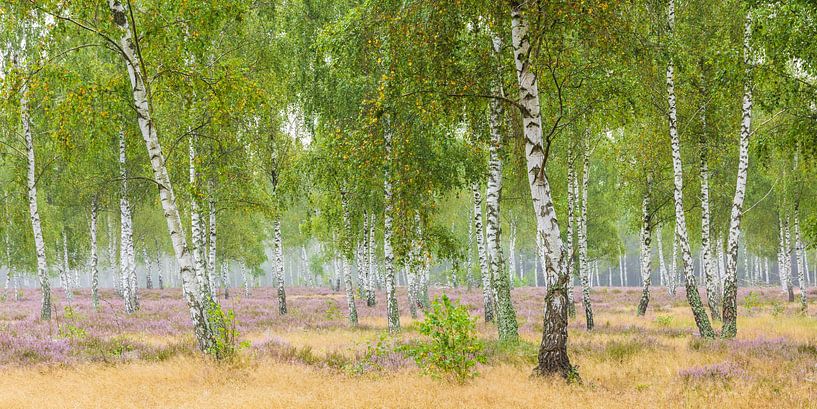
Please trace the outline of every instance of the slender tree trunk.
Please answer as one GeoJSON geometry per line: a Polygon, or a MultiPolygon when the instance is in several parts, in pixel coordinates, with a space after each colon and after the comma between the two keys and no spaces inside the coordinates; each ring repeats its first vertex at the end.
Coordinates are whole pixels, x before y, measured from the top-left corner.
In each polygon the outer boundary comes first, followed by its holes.
{"type": "Polygon", "coordinates": [[[469,293],[475,284],[472,270],[473,266],[473,243],[474,245],[473,223],[471,222],[473,219],[473,208],[469,208],[468,213],[468,231],[467,236],[466,259],[466,282],[469,293]]]}
{"type": "Polygon", "coordinates": [[[344,229],[345,236],[343,242],[343,247],[344,259],[343,266],[344,282],[348,309],[349,313],[348,318],[352,326],[358,326],[358,319],[354,295],[354,288],[350,266],[353,262],[353,254],[351,219],[348,204],[348,193],[342,190],[341,195],[344,229]]]}
{"type": "Polygon", "coordinates": [[[216,300],[218,292],[218,284],[215,278],[218,273],[216,256],[217,254],[217,231],[216,208],[216,204],[213,189],[214,191],[212,179],[208,184],[208,199],[209,221],[209,237],[208,260],[208,269],[210,281],[209,284],[212,296],[216,300]]]}
{"type": "Polygon", "coordinates": [[[42,320],[51,320],[51,292],[48,275],[45,246],[38,207],[36,166],[35,161],[34,141],[31,129],[28,101],[28,81],[24,81],[20,91],[20,104],[21,120],[26,144],[27,160],[27,187],[30,218],[32,226],[37,260],[37,274],[40,284],[42,295],[40,316],[42,320]]]}
{"type": "Polygon", "coordinates": [[[742,113],[742,119],[740,135],[739,158],[736,188],[732,206],[728,242],[724,289],[723,321],[722,338],[733,338],[737,333],[737,266],[738,248],[740,233],[740,226],[746,189],[749,159],[749,140],[751,132],[752,104],[751,55],[750,39],[751,35],[751,19],[748,13],[745,21],[744,42],[744,62],[746,69],[744,83],[744,91],[742,113]]]}
{"type": "Polygon", "coordinates": [[[376,218],[373,213],[369,215],[370,220],[369,223],[369,233],[368,237],[369,241],[367,258],[368,256],[368,265],[369,269],[368,280],[367,305],[371,307],[376,306],[376,293],[375,289],[377,281],[377,267],[375,255],[376,242],[375,241],[375,228],[376,218]]]}
{"type": "Polygon", "coordinates": [[[274,244],[275,262],[274,266],[275,270],[275,276],[277,283],[277,291],[279,311],[279,315],[286,315],[288,312],[286,299],[283,252],[281,232],[281,225],[280,220],[277,216],[274,222],[274,244]]]}
{"type": "Polygon", "coordinates": [[[250,295],[250,284],[249,279],[247,274],[246,265],[242,263],[240,267],[241,275],[244,288],[244,293],[245,297],[249,297],[250,295]]]}
{"type": "Polygon", "coordinates": [[[131,257],[132,252],[133,240],[131,227],[132,223],[132,219],[128,196],[128,174],[126,166],[126,155],[124,131],[119,131],[119,156],[120,186],[120,217],[121,221],[120,254],[120,270],[122,278],[122,285],[125,310],[126,314],[132,314],[138,310],[138,301],[137,289],[138,285],[135,281],[135,264],[130,261],[136,259],[131,257]]]}
{"type": "MultiPolygon", "coordinates": [[[[594,323],[590,292],[592,276],[593,272],[590,269],[588,258],[587,229],[587,207],[589,183],[589,170],[590,172],[589,159],[590,154],[589,145],[589,130],[586,130],[583,140],[582,180],[581,201],[578,227],[579,255],[580,273],[582,288],[582,299],[585,311],[586,319],[586,328],[593,331],[594,323]]],[[[568,290],[572,293],[572,287],[568,290]]]]}
{"type": "Polygon", "coordinates": [[[68,252],[67,235],[64,227],[62,233],[63,253],[63,267],[62,271],[63,275],[63,283],[67,301],[72,303],[73,297],[71,279],[71,273],[68,252]]]}
{"type": "Polygon", "coordinates": [[[143,256],[145,272],[146,285],[146,289],[153,289],[152,278],[151,264],[147,252],[146,246],[143,246],[143,256]]]}
{"type": "Polygon", "coordinates": [[[90,261],[92,302],[94,309],[99,309],[98,278],[98,254],[97,231],[97,223],[98,203],[97,196],[93,196],[91,204],[90,237],[90,261]]]}
{"type": "Polygon", "coordinates": [[[642,204],[642,215],[641,238],[640,270],[643,286],[642,294],[637,311],[637,316],[644,316],[648,307],[650,299],[649,289],[651,282],[651,216],[649,210],[649,191],[651,188],[651,181],[648,179],[647,190],[643,195],[642,204]]]}
{"type": "Polygon", "coordinates": [[[212,294],[205,255],[205,251],[206,241],[204,241],[204,225],[200,209],[198,176],[196,166],[196,135],[194,131],[189,130],[190,135],[189,140],[189,181],[191,189],[191,206],[190,210],[191,218],[191,228],[192,258],[195,275],[202,293],[207,293],[212,300],[212,294]]]}
{"type": "Polygon", "coordinates": [[[660,276],[665,278],[663,280],[663,285],[666,286],[669,295],[671,296],[674,294],[670,290],[672,283],[673,278],[670,275],[666,267],[663,248],[663,226],[659,224],[657,230],[657,241],[659,264],[659,268],[660,276]]]}
{"type": "MultiPolygon", "coordinates": [[[[487,222],[486,231],[488,259],[491,273],[492,285],[495,295],[497,310],[497,325],[500,341],[510,341],[518,338],[518,325],[511,298],[510,281],[504,271],[501,243],[500,207],[502,183],[502,162],[500,156],[500,151],[502,142],[501,133],[501,123],[503,114],[499,99],[491,99],[489,104],[490,108],[490,114],[489,121],[491,137],[489,149],[489,174],[486,195],[486,204],[487,222]]],[[[494,36],[493,43],[494,54],[500,53],[500,40],[494,36]]],[[[499,95],[504,94],[497,79],[493,85],[494,94],[499,95]]]]}
{"type": "Polygon", "coordinates": [[[701,117],[703,126],[703,130],[700,140],[701,205],[702,206],[701,215],[702,224],[701,239],[701,256],[702,272],[705,278],[705,282],[707,301],[712,318],[717,320],[721,319],[720,310],[720,293],[717,289],[717,285],[714,272],[715,266],[712,259],[711,226],[710,222],[709,189],[708,150],[706,119],[706,106],[701,106],[701,117]]]}
{"type": "Polygon", "coordinates": [[[545,155],[537,80],[530,64],[531,45],[529,41],[528,26],[524,12],[524,4],[514,0],[511,4],[512,24],[512,43],[519,87],[519,95],[526,148],[527,170],[533,206],[537,222],[537,234],[542,236],[546,254],[544,269],[549,280],[545,303],[543,334],[538,355],[538,364],[533,373],[543,376],[557,374],[565,377],[578,375],[569,360],[567,352],[567,304],[568,278],[563,270],[564,256],[561,237],[552,199],[550,186],[545,170],[545,155]]]}
{"type": "Polygon", "coordinates": [[[185,297],[199,346],[202,351],[210,352],[215,344],[213,325],[217,328],[224,325],[217,318],[208,314],[208,310],[214,303],[208,292],[202,295],[200,289],[195,284],[195,274],[186,240],[184,236],[181,221],[174,194],[155,126],[151,117],[150,105],[140,58],[138,56],[136,44],[132,36],[126,7],[118,0],[108,0],[114,22],[119,28],[122,35],[119,44],[129,75],[134,103],[140,130],[145,141],[148,154],[154,174],[154,179],[159,189],[160,199],[179,268],[185,297]]]}
{"type": "MultiPolygon", "coordinates": [[[[674,64],[671,58],[667,66],[666,76],[669,108],[669,126],[672,145],[672,149],[674,176],[674,194],[676,221],[676,231],[681,249],[687,298],[700,334],[703,338],[714,338],[715,334],[702,304],[695,280],[694,267],[683,206],[683,176],[680,146],[680,139],[677,127],[676,100],[674,78],[674,64]]],[[[674,29],[675,17],[674,0],[669,0],[669,10],[668,19],[671,36],[674,29]]]]}
{"type": "MultiPolygon", "coordinates": [[[[565,255],[565,262],[563,267],[568,278],[568,287],[567,291],[568,297],[568,316],[572,318],[576,316],[576,309],[573,300],[573,283],[575,260],[575,248],[574,239],[576,227],[576,221],[575,212],[578,199],[578,185],[575,170],[575,158],[573,154],[573,144],[568,141],[568,158],[567,181],[567,215],[568,219],[565,255]]],[[[541,237],[537,235],[537,249],[542,249],[541,237]]],[[[592,309],[589,314],[592,316],[592,309]]]]}
{"type": "Polygon", "coordinates": [[[479,185],[475,184],[472,187],[474,202],[474,222],[476,233],[476,241],[478,252],[481,274],[481,278],[483,290],[483,296],[484,316],[485,322],[492,322],[494,317],[492,290],[490,275],[490,271],[487,265],[487,253],[483,237],[482,214],[482,202],[479,185]]]}
{"type": "Polygon", "coordinates": [[[797,261],[798,281],[800,293],[801,309],[803,311],[807,311],[808,307],[806,295],[806,271],[804,261],[804,253],[799,224],[799,205],[795,209],[794,221],[795,239],[795,256],[797,261]]]}
{"type": "Polygon", "coordinates": [[[791,231],[789,217],[787,216],[784,226],[784,231],[785,235],[784,238],[785,242],[784,249],[784,258],[786,291],[788,298],[788,302],[794,302],[793,284],[792,277],[792,269],[793,271],[791,260],[792,247],[791,238],[791,231]]]}
{"type": "Polygon", "coordinates": [[[164,283],[163,270],[161,262],[161,252],[159,248],[158,240],[155,240],[156,250],[156,256],[155,260],[157,273],[158,288],[161,290],[165,288],[164,283]]]}
{"type": "Polygon", "coordinates": [[[388,121],[385,124],[386,128],[384,134],[384,144],[386,163],[384,175],[384,201],[385,205],[384,214],[384,243],[385,275],[385,281],[387,301],[387,309],[388,329],[390,333],[395,333],[400,331],[400,324],[398,307],[396,295],[395,280],[394,252],[392,246],[393,224],[393,198],[391,174],[392,172],[392,136],[388,121]]]}

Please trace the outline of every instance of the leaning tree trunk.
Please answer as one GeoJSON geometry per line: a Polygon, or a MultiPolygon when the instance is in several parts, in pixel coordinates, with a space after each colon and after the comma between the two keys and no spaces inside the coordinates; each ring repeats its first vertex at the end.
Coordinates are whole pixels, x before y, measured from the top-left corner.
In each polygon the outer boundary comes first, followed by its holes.
{"type": "Polygon", "coordinates": [[[211,352],[216,344],[214,328],[219,328],[224,325],[217,316],[207,312],[215,303],[208,292],[203,294],[196,284],[195,275],[186,239],[183,234],[182,224],[170,178],[167,169],[155,125],[151,117],[151,111],[144,76],[138,55],[136,43],[133,38],[128,20],[128,9],[118,0],[109,0],[109,5],[115,23],[121,31],[121,37],[118,44],[128,71],[131,84],[131,89],[140,130],[143,137],[154,174],[154,179],[159,190],[160,199],[179,268],[184,294],[191,318],[199,348],[206,352],[211,352]]]}
{"type": "Polygon", "coordinates": [[[590,296],[590,278],[592,275],[588,259],[587,230],[587,206],[589,182],[589,138],[586,134],[583,139],[582,182],[581,200],[578,227],[579,253],[580,275],[582,287],[582,301],[584,306],[586,318],[586,328],[593,331],[594,323],[592,307],[590,296]]]}
{"type": "Polygon", "coordinates": [[[746,69],[744,83],[744,91],[742,112],[743,114],[740,135],[739,158],[736,188],[731,211],[730,227],[727,245],[724,289],[723,326],[721,334],[723,338],[733,338],[737,331],[737,268],[738,248],[740,233],[740,226],[746,189],[749,157],[749,140],[751,132],[752,104],[751,57],[750,39],[751,35],[751,17],[747,15],[744,34],[744,62],[746,69]]]}
{"type": "Polygon", "coordinates": [[[354,294],[354,286],[350,269],[353,262],[353,254],[351,219],[348,204],[348,193],[345,191],[341,191],[341,200],[343,215],[344,230],[345,236],[343,240],[343,272],[345,289],[348,309],[348,318],[351,325],[358,326],[358,319],[354,294]]]}
{"type": "MultiPolygon", "coordinates": [[[[499,155],[502,142],[500,124],[502,117],[501,105],[498,99],[490,99],[490,116],[489,120],[491,137],[489,149],[489,174],[486,195],[486,206],[487,220],[486,233],[488,258],[493,289],[495,293],[497,312],[497,325],[500,341],[514,340],[518,338],[518,325],[514,308],[512,302],[508,275],[504,273],[501,245],[500,206],[502,182],[502,163],[499,155]]],[[[493,88],[495,94],[501,95],[502,91],[497,79],[493,88]]],[[[498,39],[494,38],[493,44],[494,54],[498,53],[500,45],[498,39]]]]}
{"type": "Polygon", "coordinates": [[[651,218],[649,210],[649,191],[652,185],[648,180],[647,188],[647,192],[644,193],[642,203],[642,222],[640,239],[641,248],[640,271],[643,284],[642,294],[637,311],[637,316],[644,316],[648,307],[650,299],[649,289],[651,282],[651,250],[650,246],[651,242],[651,218]]]}
{"type": "Polygon", "coordinates": [[[96,196],[92,197],[91,209],[90,232],[90,260],[91,280],[92,302],[94,309],[99,309],[98,278],[98,254],[97,231],[98,200],[96,196]]]}
{"type": "Polygon", "coordinates": [[[42,320],[51,320],[51,291],[48,276],[45,245],[37,201],[37,179],[35,163],[35,155],[33,137],[31,130],[30,117],[28,103],[28,82],[24,80],[20,93],[20,102],[21,120],[26,144],[27,162],[27,186],[30,218],[32,226],[37,260],[37,273],[42,293],[41,312],[40,316],[42,320]]]}
{"type": "Polygon", "coordinates": [[[492,290],[490,275],[490,271],[487,265],[487,253],[485,247],[483,234],[481,201],[482,202],[479,185],[475,184],[472,187],[474,202],[474,222],[476,233],[476,241],[479,259],[481,274],[481,278],[483,290],[483,296],[484,316],[485,322],[491,322],[494,318],[492,290]]]}
{"type": "Polygon", "coordinates": [[[564,256],[561,237],[552,199],[550,186],[545,171],[545,155],[537,80],[530,61],[531,45],[529,41],[528,26],[524,12],[524,4],[513,0],[511,4],[512,24],[512,44],[519,88],[519,97],[526,147],[527,171],[533,207],[537,223],[537,234],[541,236],[546,255],[544,269],[548,278],[548,288],[545,299],[543,334],[538,354],[538,363],[533,373],[543,376],[557,374],[565,377],[577,375],[567,355],[567,286],[568,278],[563,269],[564,256]]]}
{"type": "Polygon", "coordinates": [[[122,280],[123,295],[125,310],[126,314],[131,314],[138,310],[138,305],[137,286],[135,268],[135,257],[133,253],[132,219],[128,196],[128,173],[126,167],[126,156],[124,130],[119,132],[119,159],[120,183],[120,216],[121,220],[120,253],[120,269],[122,280]]]}
{"type": "Polygon", "coordinates": [[[284,266],[280,219],[276,218],[274,221],[274,241],[275,263],[275,276],[277,283],[277,292],[279,308],[279,315],[286,315],[288,312],[287,307],[284,274],[284,266]]]}
{"type": "Polygon", "coordinates": [[[388,329],[390,333],[395,333],[400,331],[400,324],[395,283],[394,251],[392,246],[393,224],[393,189],[391,177],[392,156],[392,136],[388,121],[385,124],[384,140],[385,158],[386,164],[384,174],[384,250],[385,272],[385,282],[387,302],[387,311],[388,329]]]}
{"type": "MultiPolygon", "coordinates": [[[[680,138],[678,134],[674,77],[674,64],[671,58],[667,66],[666,76],[669,108],[669,127],[671,139],[674,176],[674,195],[676,222],[676,231],[681,249],[685,281],[686,294],[700,335],[705,338],[714,338],[715,335],[701,301],[694,275],[694,267],[683,206],[683,174],[680,147],[680,138]]],[[[674,0],[669,0],[669,10],[668,19],[671,36],[674,29],[675,18],[674,0]]]]}

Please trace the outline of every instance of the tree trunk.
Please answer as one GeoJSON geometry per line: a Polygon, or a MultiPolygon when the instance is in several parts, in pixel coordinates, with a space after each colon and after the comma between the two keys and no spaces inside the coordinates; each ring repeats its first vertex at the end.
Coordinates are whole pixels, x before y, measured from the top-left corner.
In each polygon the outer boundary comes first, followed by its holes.
{"type": "Polygon", "coordinates": [[[24,81],[20,91],[20,102],[21,120],[26,144],[27,160],[27,187],[29,208],[37,259],[37,274],[42,292],[41,311],[40,316],[42,320],[51,320],[51,291],[48,277],[46,253],[37,200],[37,182],[34,145],[28,104],[28,81],[24,81]]]}
{"type": "Polygon", "coordinates": [[[531,45],[529,41],[528,26],[523,10],[524,4],[513,0],[511,4],[512,24],[512,42],[518,82],[524,135],[526,142],[527,171],[533,207],[537,222],[537,234],[542,236],[546,254],[544,269],[549,280],[545,303],[543,334],[538,355],[538,364],[533,373],[544,376],[556,373],[566,378],[579,376],[569,361],[567,350],[567,286],[568,278],[563,269],[564,256],[559,228],[551,195],[550,185],[544,169],[545,152],[542,129],[539,96],[536,76],[530,64],[531,45]]]}
{"type": "MultiPolygon", "coordinates": [[[[669,108],[669,126],[672,145],[672,149],[674,176],[674,194],[676,221],[676,231],[681,249],[684,270],[686,294],[700,335],[705,338],[714,338],[715,335],[701,301],[695,280],[694,267],[686,223],[683,204],[683,176],[680,146],[680,139],[677,127],[676,100],[674,78],[674,64],[671,58],[667,66],[666,76],[669,108]]],[[[675,18],[674,0],[669,0],[669,10],[668,19],[671,36],[674,29],[675,18]]]]}
{"type": "Polygon", "coordinates": [[[659,271],[662,278],[663,276],[663,285],[666,286],[669,295],[672,296],[673,294],[671,290],[673,277],[671,277],[666,267],[663,248],[663,226],[659,225],[657,229],[657,241],[659,264],[659,271]]]}
{"type": "MultiPolygon", "coordinates": [[[[586,328],[593,331],[594,323],[590,292],[592,276],[593,272],[590,269],[588,258],[587,229],[587,206],[589,183],[589,170],[590,172],[589,159],[590,154],[589,145],[589,130],[586,130],[583,140],[582,181],[581,199],[578,227],[579,253],[580,275],[582,287],[582,297],[586,318],[586,328]]],[[[568,290],[572,292],[572,287],[568,290]]]]}
{"type": "Polygon", "coordinates": [[[387,311],[388,329],[390,333],[395,333],[400,331],[400,324],[395,284],[395,276],[394,253],[392,245],[393,225],[393,198],[391,174],[392,160],[392,133],[387,120],[385,123],[384,141],[385,157],[386,164],[384,174],[384,201],[385,205],[384,214],[384,239],[385,281],[387,301],[387,311]]]}
{"type": "Polygon", "coordinates": [[[67,239],[67,235],[64,227],[62,232],[63,254],[63,267],[62,271],[63,275],[63,283],[67,301],[70,303],[73,299],[72,287],[71,280],[71,273],[69,261],[67,239]]]}
{"type": "Polygon", "coordinates": [[[641,247],[640,273],[641,275],[643,286],[642,294],[637,311],[637,316],[644,316],[648,307],[650,299],[649,289],[651,282],[651,216],[649,210],[649,192],[651,188],[651,180],[648,180],[647,189],[643,196],[642,203],[642,221],[640,241],[641,247]]]}
{"type": "Polygon", "coordinates": [[[467,246],[466,249],[466,277],[465,277],[468,290],[470,292],[474,285],[475,284],[472,270],[473,266],[473,251],[474,237],[473,230],[474,230],[472,221],[473,219],[473,209],[469,207],[468,216],[467,246]]]}
{"type": "Polygon", "coordinates": [[[135,257],[133,253],[132,219],[128,196],[128,173],[126,167],[126,155],[124,131],[119,131],[119,160],[120,182],[120,217],[121,221],[120,225],[121,229],[120,244],[120,270],[122,278],[122,285],[125,310],[126,314],[131,314],[138,310],[138,303],[137,286],[135,268],[135,257]]]}
{"type": "Polygon", "coordinates": [[[792,277],[792,270],[791,255],[792,251],[791,236],[791,231],[789,218],[787,215],[784,225],[784,238],[785,242],[784,247],[784,255],[783,259],[785,268],[785,275],[786,279],[785,282],[788,302],[794,302],[793,284],[792,277]]]}
{"type": "MultiPolygon", "coordinates": [[[[486,194],[486,208],[487,224],[486,228],[487,250],[493,289],[497,308],[497,325],[500,341],[507,341],[518,339],[518,325],[511,297],[509,277],[504,271],[501,243],[500,207],[502,183],[502,162],[500,156],[500,152],[502,141],[501,134],[502,108],[498,99],[491,99],[489,103],[490,111],[489,121],[491,138],[489,148],[489,173],[486,194]]],[[[492,87],[495,95],[502,95],[503,91],[497,78],[492,87]]],[[[493,51],[496,56],[500,51],[500,40],[494,36],[493,43],[493,51]]]]}
{"type": "Polygon", "coordinates": [[[806,281],[806,271],[804,263],[804,253],[799,224],[799,206],[795,208],[794,222],[795,238],[795,256],[797,261],[798,281],[800,293],[801,309],[803,311],[807,311],[808,307],[806,295],[806,289],[805,285],[806,281]]]}
{"type": "Polygon", "coordinates": [[[490,271],[487,265],[487,253],[484,242],[482,220],[482,202],[479,185],[475,184],[472,187],[474,202],[474,224],[476,232],[476,241],[479,259],[483,292],[483,296],[484,316],[485,322],[491,322],[494,318],[492,290],[490,275],[490,271]]]}
{"type": "Polygon", "coordinates": [[[701,201],[701,255],[702,273],[705,278],[705,286],[708,305],[712,318],[717,320],[721,319],[720,310],[720,296],[714,270],[716,266],[712,256],[711,225],[709,189],[708,150],[706,112],[706,106],[701,106],[701,117],[703,129],[700,139],[700,163],[701,185],[700,199],[701,201]]]}
{"type": "Polygon", "coordinates": [[[344,281],[348,310],[348,318],[351,325],[358,326],[358,319],[354,295],[354,288],[350,266],[353,262],[353,259],[351,219],[348,204],[348,193],[342,190],[341,195],[344,229],[343,252],[344,257],[343,268],[344,281]]]}
{"type": "MultiPolygon", "coordinates": [[[[576,227],[576,222],[575,211],[578,200],[578,185],[575,173],[575,158],[573,154],[573,144],[568,140],[568,158],[567,181],[567,214],[568,220],[565,255],[565,262],[563,267],[568,278],[568,287],[567,291],[568,297],[568,315],[572,318],[576,316],[576,310],[572,295],[573,293],[573,282],[575,259],[575,250],[574,239],[576,227]]],[[[537,235],[537,248],[542,249],[541,238],[537,235]]],[[[592,311],[590,313],[592,317],[592,311]]]]}
{"type": "Polygon", "coordinates": [[[195,284],[195,277],[191,258],[183,231],[181,221],[174,194],[155,126],[152,119],[148,96],[140,61],[127,17],[129,10],[118,0],[108,0],[115,24],[119,27],[122,35],[119,44],[129,75],[134,103],[140,130],[145,141],[148,154],[154,174],[154,178],[159,190],[160,199],[182,279],[183,291],[192,321],[199,348],[203,351],[210,352],[215,344],[215,335],[211,325],[219,327],[224,325],[216,316],[208,316],[208,309],[215,304],[208,292],[203,294],[195,284]]]}
{"type": "Polygon", "coordinates": [[[281,231],[281,225],[280,218],[276,217],[274,221],[274,251],[275,261],[274,265],[275,271],[275,278],[277,282],[277,291],[279,311],[279,315],[286,315],[288,312],[286,298],[283,253],[281,231]]]}
{"type": "Polygon", "coordinates": [[[208,183],[208,199],[209,221],[209,230],[208,267],[208,276],[210,279],[209,285],[211,290],[212,297],[216,300],[218,293],[218,284],[215,279],[218,273],[216,256],[217,248],[217,234],[216,211],[216,204],[213,189],[213,183],[212,180],[208,183]]]}
{"type": "Polygon", "coordinates": [[[90,237],[90,259],[91,281],[92,302],[94,309],[99,309],[98,278],[98,255],[97,232],[97,222],[98,204],[97,197],[93,196],[91,204],[90,237]]]}
{"type": "Polygon", "coordinates": [[[191,222],[192,260],[196,278],[202,293],[207,293],[212,300],[212,293],[205,255],[204,225],[200,209],[198,177],[196,166],[196,135],[194,131],[188,130],[190,135],[188,140],[189,144],[189,180],[191,192],[191,209],[190,207],[191,222]]]}
{"type": "Polygon", "coordinates": [[[744,62],[746,69],[744,83],[744,91],[742,113],[742,119],[740,135],[739,158],[736,188],[731,211],[730,226],[726,256],[726,266],[724,288],[723,320],[722,337],[727,338],[733,338],[737,331],[737,263],[740,228],[747,182],[749,155],[749,139],[751,132],[752,105],[751,54],[750,40],[751,34],[751,18],[747,13],[744,35],[744,62]]]}
{"type": "Polygon", "coordinates": [[[377,268],[375,254],[375,228],[376,218],[373,213],[369,215],[369,233],[368,238],[369,242],[368,246],[368,262],[367,264],[369,269],[368,280],[367,305],[371,307],[376,306],[376,295],[375,288],[377,280],[377,268]]]}

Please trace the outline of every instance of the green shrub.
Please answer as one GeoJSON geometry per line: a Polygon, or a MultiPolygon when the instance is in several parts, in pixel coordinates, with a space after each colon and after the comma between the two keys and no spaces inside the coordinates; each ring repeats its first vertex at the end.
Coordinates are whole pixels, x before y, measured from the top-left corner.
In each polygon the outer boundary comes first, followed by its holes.
{"type": "Polygon", "coordinates": [[[207,353],[211,356],[220,361],[230,361],[235,359],[240,351],[250,346],[248,341],[239,342],[239,332],[236,326],[235,312],[231,309],[224,312],[218,303],[213,302],[208,310],[208,316],[214,335],[214,344],[208,349],[207,353]]]}
{"type": "Polygon", "coordinates": [[[664,328],[668,328],[672,325],[673,317],[670,315],[660,315],[655,317],[655,321],[658,327],[664,328]]]}
{"type": "Polygon", "coordinates": [[[426,342],[420,342],[405,346],[403,350],[413,357],[418,365],[427,373],[435,377],[447,377],[458,382],[462,382],[476,376],[476,363],[484,363],[483,345],[477,337],[475,327],[475,319],[469,315],[466,307],[452,302],[446,295],[441,298],[435,299],[425,317],[424,321],[419,324],[419,333],[431,338],[426,342]]]}
{"type": "Polygon", "coordinates": [[[745,308],[751,311],[760,306],[761,304],[760,298],[758,294],[752,291],[750,291],[744,299],[743,302],[745,308]]]}
{"type": "Polygon", "coordinates": [[[785,311],[785,306],[783,305],[778,301],[774,301],[771,306],[772,308],[771,313],[773,317],[777,317],[784,313],[785,311]]]}
{"type": "Polygon", "coordinates": [[[75,322],[80,319],[80,315],[69,305],[64,307],[64,313],[63,317],[67,321],[59,325],[58,332],[60,337],[70,339],[82,339],[87,337],[87,332],[75,322]]]}

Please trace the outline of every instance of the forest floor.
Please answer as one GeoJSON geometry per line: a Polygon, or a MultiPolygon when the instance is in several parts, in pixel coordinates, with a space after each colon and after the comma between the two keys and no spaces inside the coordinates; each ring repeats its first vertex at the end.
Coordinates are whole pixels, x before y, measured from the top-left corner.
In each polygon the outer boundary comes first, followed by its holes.
{"type": "MultiPolygon", "coordinates": [[[[370,408],[389,407],[518,408],[541,407],[615,408],[696,407],[758,408],[817,408],[817,305],[812,303],[808,314],[799,313],[799,303],[786,303],[778,287],[742,289],[739,295],[738,337],[734,340],[704,341],[698,337],[682,290],[673,298],[662,288],[656,288],[646,317],[634,316],[641,290],[637,288],[596,288],[591,292],[597,328],[591,332],[584,330],[583,307],[577,303],[578,317],[569,324],[569,353],[583,380],[581,384],[531,377],[542,327],[543,288],[523,288],[512,291],[523,341],[512,347],[496,344],[496,327],[479,321],[477,329],[486,346],[487,362],[478,366],[478,376],[462,385],[424,375],[413,361],[392,350],[394,345],[419,337],[416,323],[409,318],[404,288],[399,295],[403,329],[399,337],[385,338],[385,304],[382,292],[377,294],[377,306],[369,308],[358,300],[359,328],[350,328],[345,318],[345,295],[322,289],[288,289],[289,315],[279,317],[273,289],[254,289],[248,298],[235,288],[231,299],[222,302],[225,308],[234,310],[240,338],[248,344],[232,364],[215,363],[196,354],[188,317],[178,289],[141,291],[141,311],[126,318],[121,302],[111,290],[103,291],[101,311],[94,312],[87,294],[77,291],[69,309],[62,292],[54,291],[56,318],[49,323],[38,321],[39,291],[25,290],[22,301],[0,301],[0,408],[64,408],[77,407],[132,408],[198,407],[239,408],[370,408]]],[[[432,289],[432,297],[443,292],[467,305],[474,316],[482,317],[480,290],[432,289]]],[[[809,298],[817,298],[814,288],[809,298]]]]}

